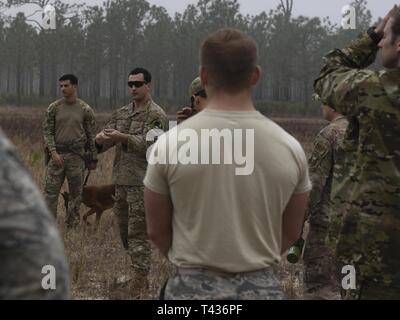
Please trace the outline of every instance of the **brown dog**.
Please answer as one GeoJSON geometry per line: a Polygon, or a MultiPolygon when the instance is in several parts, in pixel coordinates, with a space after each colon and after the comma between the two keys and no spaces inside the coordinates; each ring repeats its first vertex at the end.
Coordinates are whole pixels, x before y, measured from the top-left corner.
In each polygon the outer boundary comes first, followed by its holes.
{"type": "MultiPolygon", "coordinates": [[[[87,218],[96,212],[96,224],[98,224],[100,220],[101,216],[104,211],[113,207],[114,203],[115,189],[115,184],[110,185],[92,186],[84,186],[82,193],[82,202],[91,209],[85,213],[83,217],[83,221],[88,225],[87,218]]],[[[69,193],[65,191],[61,194],[64,199],[64,203],[66,210],[68,209],[69,193]]]]}

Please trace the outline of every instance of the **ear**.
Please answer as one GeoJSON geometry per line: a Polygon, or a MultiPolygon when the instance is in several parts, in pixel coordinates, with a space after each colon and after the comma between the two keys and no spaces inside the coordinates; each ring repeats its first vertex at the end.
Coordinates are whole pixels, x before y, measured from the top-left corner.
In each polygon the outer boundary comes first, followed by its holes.
{"type": "Polygon", "coordinates": [[[260,66],[259,65],[254,69],[251,81],[251,85],[254,86],[257,84],[260,79],[262,74],[262,70],[260,66]]]}
{"type": "Polygon", "coordinates": [[[206,69],[201,65],[200,64],[199,70],[199,74],[202,86],[205,88],[208,84],[208,75],[206,69]]]}

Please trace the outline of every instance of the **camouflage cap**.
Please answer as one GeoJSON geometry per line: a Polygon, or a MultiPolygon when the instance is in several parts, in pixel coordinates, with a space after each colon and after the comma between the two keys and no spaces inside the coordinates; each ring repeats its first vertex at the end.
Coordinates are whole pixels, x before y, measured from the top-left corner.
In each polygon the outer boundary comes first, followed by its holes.
{"type": "Polygon", "coordinates": [[[200,77],[196,77],[192,82],[189,88],[189,95],[190,97],[194,95],[196,93],[204,89],[201,83],[200,77]]]}

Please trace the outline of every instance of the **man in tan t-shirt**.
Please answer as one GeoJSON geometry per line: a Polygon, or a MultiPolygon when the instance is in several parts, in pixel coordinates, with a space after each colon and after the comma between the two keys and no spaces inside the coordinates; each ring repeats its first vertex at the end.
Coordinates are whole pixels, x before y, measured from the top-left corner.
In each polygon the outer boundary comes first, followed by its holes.
{"type": "Polygon", "coordinates": [[[284,299],[280,285],[271,267],[279,263],[282,254],[299,238],[307,204],[308,194],[311,188],[306,157],[299,143],[276,124],[255,110],[250,96],[262,73],[257,63],[257,46],[252,38],[235,29],[223,29],[209,36],[201,46],[200,78],[206,90],[208,99],[207,108],[159,137],[150,154],[148,167],[144,181],[147,230],[149,237],[160,250],[177,268],[177,273],[169,279],[165,291],[165,299],[284,299]]]}
{"type": "Polygon", "coordinates": [[[97,161],[97,152],[94,141],[96,129],[96,125],[94,113],[90,106],[82,100],[77,98],[77,92],[78,80],[76,76],[71,74],[63,75],[59,80],[61,90],[64,97],[52,103],[47,110],[43,124],[43,133],[46,149],[51,156],[47,165],[45,176],[44,196],[47,203],[54,216],[56,217],[59,193],[66,177],[67,178],[69,190],[69,200],[66,221],[68,227],[75,226],[79,221],[79,208],[81,204],[81,198],[83,183],[83,174],[86,164],[89,169],[95,169],[97,161]]]}

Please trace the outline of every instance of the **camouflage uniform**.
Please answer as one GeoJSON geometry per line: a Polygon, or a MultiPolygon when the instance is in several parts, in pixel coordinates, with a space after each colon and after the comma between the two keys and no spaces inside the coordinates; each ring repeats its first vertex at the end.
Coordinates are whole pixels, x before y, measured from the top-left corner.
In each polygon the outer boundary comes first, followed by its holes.
{"type": "Polygon", "coordinates": [[[64,253],[64,248],[56,227],[54,219],[49,213],[41,196],[17,157],[11,144],[0,131],[0,266],[0,299],[68,299],[68,268],[64,253]],[[42,280],[47,273],[42,274],[42,268],[47,265],[53,265],[56,271],[56,290],[43,290],[42,285],[42,280]]]}
{"type": "Polygon", "coordinates": [[[320,76],[315,82],[315,90],[325,104],[334,108],[349,118],[349,125],[344,143],[345,155],[344,164],[335,169],[332,193],[335,209],[335,213],[331,224],[333,232],[329,231],[331,245],[336,248],[336,254],[339,260],[338,271],[345,265],[353,265],[356,269],[356,279],[357,289],[344,293],[348,298],[373,299],[400,298],[400,138],[400,68],[380,72],[364,69],[374,61],[378,50],[377,44],[366,34],[364,34],[347,49],[331,51],[325,58],[325,64],[320,76]]]}
{"type": "MultiPolygon", "coordinates": [[[[146,154],[148,147],[155,141],[146,141],[146,136],[149,130],[156,129],[166,131],[168,127],[167,117],[164,111],[155,103],[150,99],[145,105],[134,111],[132,103],[114,112],[110,121],[105,128],[112,128],[129,135],[128,144],[116,143],[115,157],[113,167],[113,181],[116,186],[115,202],[113,210],[118,221],[121,239],[124,246],[127,250],[131,257],[134,270],[146,275],[150,267],[151,250],[147,235],[145,221],[143,190],[143,181],[147,166],[146,154]]],[[[112,147],[113,143],[106,143],[98,148],[99,152],[103,152],[112,147]]]]}
{"type": "Polygon", "coordinates": [[[79,221],[79,210],[81,202],[81,198],[83,182],[83,173],[85,169],[85,158],[96,161],[97,153],[94,142],[96,127],[95,117],[92,109],[83,101],[77,98],[77,104],[80,106],[82,114],[78,115],[82,122],[77,125],[77,128],[70,129],[79,131],[80,138],[76,140],[65,142],[56,141],[57,123],[57,114],[60,107],[65,105],[65,99],[60,99],[50,105],[47,111],[43,125],[43,129],[45,144],[49,152],[56,150],[64,160],[64,166],[59,168],[51,158],[47,165],[45,179],[44,195],[47,203],[55,217],[57,214],[57,207],[59,192],[67,176],[70,197],[68,206],[66,223],[70,225],[79,221]]]}
{"type": "Polygon", "coordinates": [[[304,253],[305,279],[306,293],[310,298],[333,299],[339,299],[339,290],[332,266],[334,260],[332,253],[325,244],[330,218],[330,199],[333,175],[334,164],[338,162],[342,156],[343,150],[343,139],[348,123],[344,116],[339,116],[319,133],[314,142],[314,148],[309,161],[310,171],[310,176],[313,187],[310,196],[308,219],[309,223],[309,231],[304,253]]]}
{"type": "Polygon", "coordinates": [[[279,282],[272,269],[267,269],[260,271],[233,274],[216,272],[203,269],[187,269],[179,268],[174,276],[170,277],[167,284],[163,298],[166,300],[281,300],[285,298],[281,288],[279,282]]]}
{"type": "Polygon", "coordinates": [[[204,87],[202,86],[200,77],[196,77],[192,82],[190,85],[189,90],[189,96],[191,97],[195,94],[201,91],[202,90],[204,90],[204,87]]]}

